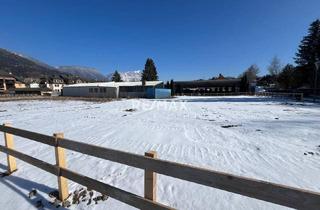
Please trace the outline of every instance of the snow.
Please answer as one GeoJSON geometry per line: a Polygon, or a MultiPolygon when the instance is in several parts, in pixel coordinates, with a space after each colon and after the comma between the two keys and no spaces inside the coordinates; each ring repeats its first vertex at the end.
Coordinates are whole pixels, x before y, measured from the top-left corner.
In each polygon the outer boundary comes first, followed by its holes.
{"type": "MultiPolygon", "coordinates": [[[[315,104],[271,99],[261,97],[239,96],[237,97],[181,97],[163,100],[139,99],[123,100],[103,103],[99,102],[69,101],[28,101],[0,102],[0,123],[10,122],[16,127],[50,135],[56,132],[63,132],[66,138],[101,146],[139,154],[152,150],[157,151],[159,158],[263,180],[320,192],[319,176],[320,172],[320,106],[315,104]],[[136,111],[130,112],[124,110],[135,107],[136,111]]],[[[281,206],[162,175],[158,175],[158,202],[180,209],[288,209],[281,206]]],[[[57,188],[57,177],[18,160],[18,171],[9,177],[0,178],[0,204],[2,209],[36,209],[35,200],[42,199],[47,209],[56,209],[48,203],[48,193],[57,188]],[[36,198],[30,200],[27,195],[33,187],[39,192],[36,198]]],[[[71,151],[67,151],[67,162],[70,169],[136,194],[143,196],[143,170],[92,157],[71,151]]],[[[54,163],[54,151],[51,147],[15,136],[16,149],[44,161],[54,163]]],[[[125,204],[110,198],[106,201],[87,206],[86,203],[71,206],[71,209],[135,209],[125,204]]],[[[0,168],[3,172],[6,168],[6,156],[0,153],[0,168]]],[[[70,192],[81,187],[77,184],[70,181],[70,192]]]]}
{"type": "MultiPolygon", "coordinates": [[[[118,71],[121,77],[122,81],[127,82],[137,82],[141,81],[142,71],[143,70],[136,70],[134,71],[118,71]]],[[[112,79],[112,77],[114,73],[109,73],[111,74],[106,75],[108,81],[111,81],[112,79]]]]}
{"type": "Polygon", "coordinates": [[[136,82],[141,81],[142,73],[142,71],[141,70],[137,70],[135,71],[130,71],[124,72],[120,72],[121,78],[124,82],[136,82]]]}

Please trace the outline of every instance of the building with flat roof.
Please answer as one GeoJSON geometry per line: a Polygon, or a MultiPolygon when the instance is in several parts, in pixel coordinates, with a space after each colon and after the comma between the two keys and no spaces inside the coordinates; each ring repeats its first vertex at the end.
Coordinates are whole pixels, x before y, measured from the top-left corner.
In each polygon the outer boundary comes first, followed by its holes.
{"type": "Polygon", "coordinates": [[[206,80],[184,81],[174,81],[174,86],[173,84],[175,94],[183,94],[194,93],[198,94],[215,93],[236,93],[240,91],[241,85],[241,79],[216,79],[214,80],[206,80]]]}
{"type": "Polygon", "coordinates": [[[156,89],[163,89],[163,81],[147,81],[145,82],[130,82],[112,82],[90,83],[85,83],[69,85],[65,85],[63,88],[63,96],[87,97],[94,97],[117,98],[156,98],[156,89]]]}

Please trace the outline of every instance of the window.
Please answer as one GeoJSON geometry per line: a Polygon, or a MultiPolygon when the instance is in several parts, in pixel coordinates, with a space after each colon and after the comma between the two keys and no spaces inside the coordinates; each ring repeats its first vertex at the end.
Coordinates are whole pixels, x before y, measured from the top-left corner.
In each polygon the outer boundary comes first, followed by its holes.
{"type": "Polygon", "coordinates": [[[146,88],[148,87],[144,86],[121,86],[120,88],[120,92],[142,92],[146,91],[146,88]]]}
{"type": "Polygon", "coordinates": [[[89,88],[89,93],[92,93],[93,92],[93,88],[89,88]]]}
{"type": "Polygon", "coordinates": [[[94,88],[94,92],[97,93],[98,93],[98,88],[94,88]]]}

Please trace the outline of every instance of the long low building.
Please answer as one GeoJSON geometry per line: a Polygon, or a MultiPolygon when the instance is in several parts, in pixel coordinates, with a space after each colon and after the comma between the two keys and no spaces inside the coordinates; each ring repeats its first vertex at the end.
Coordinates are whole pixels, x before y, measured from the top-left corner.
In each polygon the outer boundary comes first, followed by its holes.
{"type": "Polygon", "coordinates": [[[163,81],[146,81],[144,85],[142,82],[112,82],[90,83],[85,83],[69,85],[64,85],[62,94],[63,96],[80,97],[90,97],[113,98],[162,98],[171,96],[171,90],[163,88],[163,81]],[[157,90],[161,88],[161,91],[157,90]]]}
{"type": "Polygon", "coordinates": [[[241,85],[241,79],[217,79],[215,80],[206,80],[186,81],[175,81],[174,84],[174,91],[176,94],[193,93],[197,93],[201,94],[206,93],[221,93],[232,92],[236,93],[240,91],[241,85]]]}

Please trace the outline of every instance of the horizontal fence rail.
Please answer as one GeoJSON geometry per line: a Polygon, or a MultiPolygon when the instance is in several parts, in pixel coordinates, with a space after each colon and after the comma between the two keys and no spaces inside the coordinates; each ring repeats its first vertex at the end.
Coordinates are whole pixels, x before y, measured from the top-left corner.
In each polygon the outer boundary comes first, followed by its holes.
{"type": "Polygon", "coordinates": [[[14,150],[5,147],[0,145],[0,151],[13,156],[21,160],[39,168],[50,173],[58,176],[62,176],[80,184],[86,186],[91,189],[95,190],[103,194],[105,194],[113,198],[138,208],[143,209],[169,210],[174,209],[161,204],[151,201],[139,196],[112,186],[96,180],[86,176],[81,175],[65,168],[61,168],[32,157],[14,150]]]}
{"type": "MultiPolygon", "coordinates": [[[[188,165],[153,158],[131,153],[96,146],[63,138],[62,141],[57,141],[54,137],[24,130],[0,125],[0,131],[31,139],[38,142],[71,150],[96,157],[115,162],[165,175],[223,190],[285,206],[298,209],[320,209],[320,193],[263,181],[230,174],[212,170],[205,169],[188,165]]],[[[115,188],[87,177],[85,182],[81,179],[82,175],[77,175],[76,173],[64,168],[60,168],[60,175],[84,185],[89,184],[97,185],[94,189],[100,192],[104,189],[115,188]]],[[[118,193],[115,198],[127,203],[130,201],[124,199],[118,193]]],[[[11,153],[12,156],[21,155],[21,153],[11,153]]],[[[48,164],[41,163],[43,169],[48,164]]],[[[5,152],[4,148],[0,146],[0,150],[5,152]]],[[[109,191],[105,193],[112,197],[109,191]]],[[[28,157],[32,162],[34,158],[28,157]]]]}

